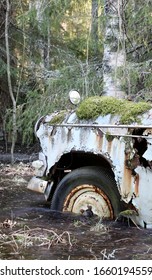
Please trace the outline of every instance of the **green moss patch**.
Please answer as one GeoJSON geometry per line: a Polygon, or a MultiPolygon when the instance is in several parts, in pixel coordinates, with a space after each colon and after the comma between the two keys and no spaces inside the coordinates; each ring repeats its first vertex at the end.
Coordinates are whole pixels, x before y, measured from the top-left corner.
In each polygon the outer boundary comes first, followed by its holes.
{"type": "Polygon", "coordinates": [[[94,119],[101,115],[102,116],[104,116],[108,114],[121,116],[120,117],[120,123],[124,124],[128,124],[134,122],[138,122],[138,116],[141,115],[152,108],[151,104],[144,102],[135,103],[124,99],[117,99],[113,97],[109,97],[105,96],[102,97],[96,96],[93,97],[90,97],[84,100],[79,106],[76,112],[79,119],[86,119],[86,120],[90,119],[94,119]]]}
{"type": "Polygon", "coordinates": [[[63,122],[66,115],[66,111],[64,110],[65,111],[61,111],[56,115],[55,115],[49,123],[51,125],[59,124],[63,122]]]}

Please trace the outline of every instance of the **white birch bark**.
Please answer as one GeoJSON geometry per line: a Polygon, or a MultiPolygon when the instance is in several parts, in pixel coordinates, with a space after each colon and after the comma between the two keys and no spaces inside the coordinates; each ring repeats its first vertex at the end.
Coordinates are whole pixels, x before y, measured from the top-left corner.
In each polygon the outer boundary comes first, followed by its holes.
{"type": "Polygon", "coordinates": [[[119,79],[117,76],[117,71],[118,67],[123,66],[125,65],[126,55],[125,57],[124,38],[121,17],[122,8],[121,1],[123,0],[115,0],[111,1],[109,0],[105,0],[105,13],[106,19],[105,38],[104,45],[103,68],[103,91],[104,95],[111,96],[118,98],[124,98],[125,96],[125,92],[123,92],[121,88],[121,84],[119,79]]]}
{"type": "Polygon", "coordinates": [[[45,20],[47,23],[47,40],[43,41],[45,40],[41,38],[38,40],[38,47],[40,52],[41,58],[41,60],[40,67],[49,69],[50,59],[50,43],[51,45],[50,38],[50,28],[49,19],[47,19],[46,20],[44,11],[48,8],[49,2],[48,0],[31,0],[29,3],[29,9],[35,8],[36,12],[36,15],[38,24],[38,28],[41,34],[43,33],[42,28],[42,24],[45,20]]]}

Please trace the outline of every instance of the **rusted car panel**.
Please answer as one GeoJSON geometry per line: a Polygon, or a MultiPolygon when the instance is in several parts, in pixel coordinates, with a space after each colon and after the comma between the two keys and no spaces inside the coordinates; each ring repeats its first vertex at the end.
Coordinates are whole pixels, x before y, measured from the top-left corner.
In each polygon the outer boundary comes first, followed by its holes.
{"type": "MultiPolygon", "coordinates": [[[[141,124],[123,125],[119,125],[119,117],[109,115],[102,117],[101,116],[92,122],[90,121],[80,121],[74,112],[68,113],[62,124],[52,124],[52,120],[58,113],[47,116],[40,119],[35,128],[35,132],[40,142],[42,150],[39,158],[43,163],[43,165],[38,166],[36,175],[40,177],[49,175],[54,166],[58,163],[62,156],[72,151],[77,152],[93,153],[102,157],[107,161],[113,170],[118,189],[122,200],[126,203],[131,203],[137,210],[139,215],[136,218],[136,222],[143,227],[152,228],[152,187],[151,189],[152,176],[152,110],[151,110],[141,116],[141,124]]],[[[44,184],[43,192],[47,192],[47,185],[44,184]]],[[[31,188],[29,183],[28,187],[31,188]]]]}

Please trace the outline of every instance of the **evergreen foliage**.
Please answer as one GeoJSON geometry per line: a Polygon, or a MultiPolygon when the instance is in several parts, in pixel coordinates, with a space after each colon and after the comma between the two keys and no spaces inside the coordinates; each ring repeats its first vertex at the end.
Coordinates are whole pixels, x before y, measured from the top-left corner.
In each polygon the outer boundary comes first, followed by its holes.
{"type": "MultiPolygon", "coordinates": [[[[9,18],[9,38],[11,69],[11,75],[13,90],[17,104],[17,127],[18,133],[21,137],[23,142],[28,145],[34,141],[34,136],[33,131],[36,120],[43,115],[51,113],[55,110],[65,109],[71,106],[68,102],[68,93],[72,88],[79,91],[83,99],[90,96],[97,96],[102,95],[102,91],[103,83],[102,79],[103,71],[102,62],[104,42],[105,14],[104,10],[106,1],[110,6],[111,1],[75,0],[46,0],[42,1],[38,0],[23,0],[23,1],[11,0],[11,10],[9,18]],[[96,13],[93,13],[93,8],[96,13]]],[[[122,0],[122,17],[124,37],[124,42],[119,46],[126,49],[126,62],[124,66],[119,68],[117,74],[120,80],[122,88],[129,95],[137,101],[149,100],[152,92],[152,73],[151,69],[152,65],[152,39],[151,34],[152,16],[152,3],[148,0],[130,0],[132,1],[122,0]]],[[[1,21],[0,38],[0,93],[1,97],[0,106],[0,123],[8,134],[12,132],[12,106],[9,94],[6,73],[6,51],[4,31],[5,27],[6,0],[1,0],[0,7],[0,17],[1,21]]]]}

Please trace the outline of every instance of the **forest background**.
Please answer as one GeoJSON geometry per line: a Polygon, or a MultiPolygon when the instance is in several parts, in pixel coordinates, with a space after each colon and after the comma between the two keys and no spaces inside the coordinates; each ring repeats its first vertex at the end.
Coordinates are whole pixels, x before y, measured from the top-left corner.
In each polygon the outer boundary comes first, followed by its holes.
{"type": "Polygon", "coordinates": [[[119,78],[121,90],[125,93],[125,98],[131,99],[136,102],[142,100],[151,102],[152,96],[152,0],[106,0],[0,0],[0,120],[0,137],[5,140],[6,151],[8,141],[13,142],[12,149],[13,151],[16,140],[27,146],[32,144],[35,140],[33,131],[36,120],[40,117],[56,110],[64,109],[72,106],[68,101],[68,97],[69,91],[73,89],[78,91],[81,95],[82,99],[89,96],[106,94],[104,86],[104,74],[109,71],[111,76],[119,78]],[[104,57],[109,45],[109,52],[115,51],[119,53],[122,49],[125,59],[122,65],[118,64],[115,73],[106,67],[104,57]],[[106,29],[110,22],[111,33],[107,34],[106,29]],[[110,20],[115,16],[115,20],[110,20]]]}

